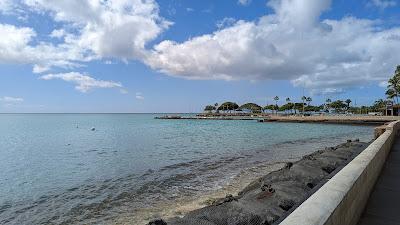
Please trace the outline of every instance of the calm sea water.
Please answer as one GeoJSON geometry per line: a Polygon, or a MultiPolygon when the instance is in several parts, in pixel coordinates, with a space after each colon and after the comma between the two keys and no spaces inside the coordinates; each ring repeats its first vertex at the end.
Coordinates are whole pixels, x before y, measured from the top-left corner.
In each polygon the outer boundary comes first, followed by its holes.
{"type": "Polygon", "coordinates": [[[109,224],[123,216],[134,221],[139,217],[141,210],[185,196],[192,197],[221,187],[243,170],[263,162],[274,162],[296,158],[324,147],[340,143],[350,138],[359,138],[365,141],[371,141],[373,132],[372,127],[341,125],[331,125],[284,123],[258,123],[254,121],[159,120],[155,120],[153,114],[1,114],[0,119],[0,224],[109,224]]]}

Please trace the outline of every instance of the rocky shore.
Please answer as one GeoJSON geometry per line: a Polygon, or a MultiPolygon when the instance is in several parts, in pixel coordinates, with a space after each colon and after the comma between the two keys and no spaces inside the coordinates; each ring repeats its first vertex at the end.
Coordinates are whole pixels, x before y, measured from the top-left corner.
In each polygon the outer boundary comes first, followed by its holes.
{"type": "Polygon", "coordinates": [[[359,140],[349,141],[334,147],[324,149],[305,156],[301,160],[294,162],[288,162],[284,168],[270,173],[258,179],[250,184],[236,195],[228,195],[224,198],[216,200],[208,206],[188,213],[182,218],[175,218],[167,220],[157,219],[148,223],[148,225],[268,225],[277,224],[321,186],[331,177],[363,150],[367,147],[369,143],[360,142],[359,140]]]}

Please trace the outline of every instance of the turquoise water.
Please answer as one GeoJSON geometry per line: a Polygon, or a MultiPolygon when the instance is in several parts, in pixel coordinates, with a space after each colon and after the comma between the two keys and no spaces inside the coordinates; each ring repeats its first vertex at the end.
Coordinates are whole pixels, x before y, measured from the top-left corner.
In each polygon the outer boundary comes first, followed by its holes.
{"type": "Polygon", "coordinates": [[[155,120],[153,114],[0,114],[0,224],[77,223],[75,224],[100,223],[108,224],[121,214],[134,217],[137,210],[152,206],[160,201],[172,201],[177,197],[198,195],[207,190],[218,188],[243,169],[260,162],[273,162],[299,157],[323,147],[337,144],[351,138],[359,138],[365,141],[372,140],[373,127],[342,125],[329,125],[294,123],[258,123],[254,121],[155,120]]]}

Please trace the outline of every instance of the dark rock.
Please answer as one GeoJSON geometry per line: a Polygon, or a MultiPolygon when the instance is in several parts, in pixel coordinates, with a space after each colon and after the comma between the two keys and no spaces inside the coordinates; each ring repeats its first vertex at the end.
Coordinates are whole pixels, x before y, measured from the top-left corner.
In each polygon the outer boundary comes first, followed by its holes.
{"type": "Polygon", "coordinates": [[[293,165],[293,163],[291,162],[287,162],[285,167],[286,169],[290,169],[293,165]]]}
{"type": "Polygon", "coordinates": [[[280,208],[286,211],[290,210],[294,205],[296,203],[292,200],[283,200],[279,205],[280,208]]]}
{"type": "Polygon", "coordinates": [[[151,221],[147,224],[150,225],[167,225],[167,224],[164,220],[160,219],[156,219],[151,221]]]}
{"type": "Polygon", "coordinates": [[[331,165],[328,165],[321,168],[321,169],[327,173],[330,174],[337,168],[331,165]]]}
{"type": "MultiPolygon", "coordinates": [[[[332,172],[337,168],[346,165],[348,159],[352,159],[365,148],[369,144],[360,142],[350,142],[333,147],[318,151],[304,157],[300,160],[296,162],[287,162],[284,168],[270,173],[254,181],[241,191],[238,196],[228,195],[224,198],[217,200],[211,205],[188,213],[182,218],[177,218],[167,221],[169,225],[272,225],[286,217],[290,210],[304,201],[311,193],[314,188],[319,186],[324,183],[332,172]]],[[[165,225],[166,223],[160,223],[151,223],[148,225],[165,225]]]]}

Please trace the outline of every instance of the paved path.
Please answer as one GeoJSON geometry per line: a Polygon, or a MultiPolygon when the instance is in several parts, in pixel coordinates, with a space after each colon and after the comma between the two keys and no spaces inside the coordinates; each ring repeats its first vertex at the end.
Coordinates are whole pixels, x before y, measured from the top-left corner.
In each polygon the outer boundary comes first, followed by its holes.
{"type": "Polygon", "coordinates": [[[400,137],[397,138],[394,144],[375,187],[368,201],[367,205],[358,225],[400,225],[400,137]]]}

